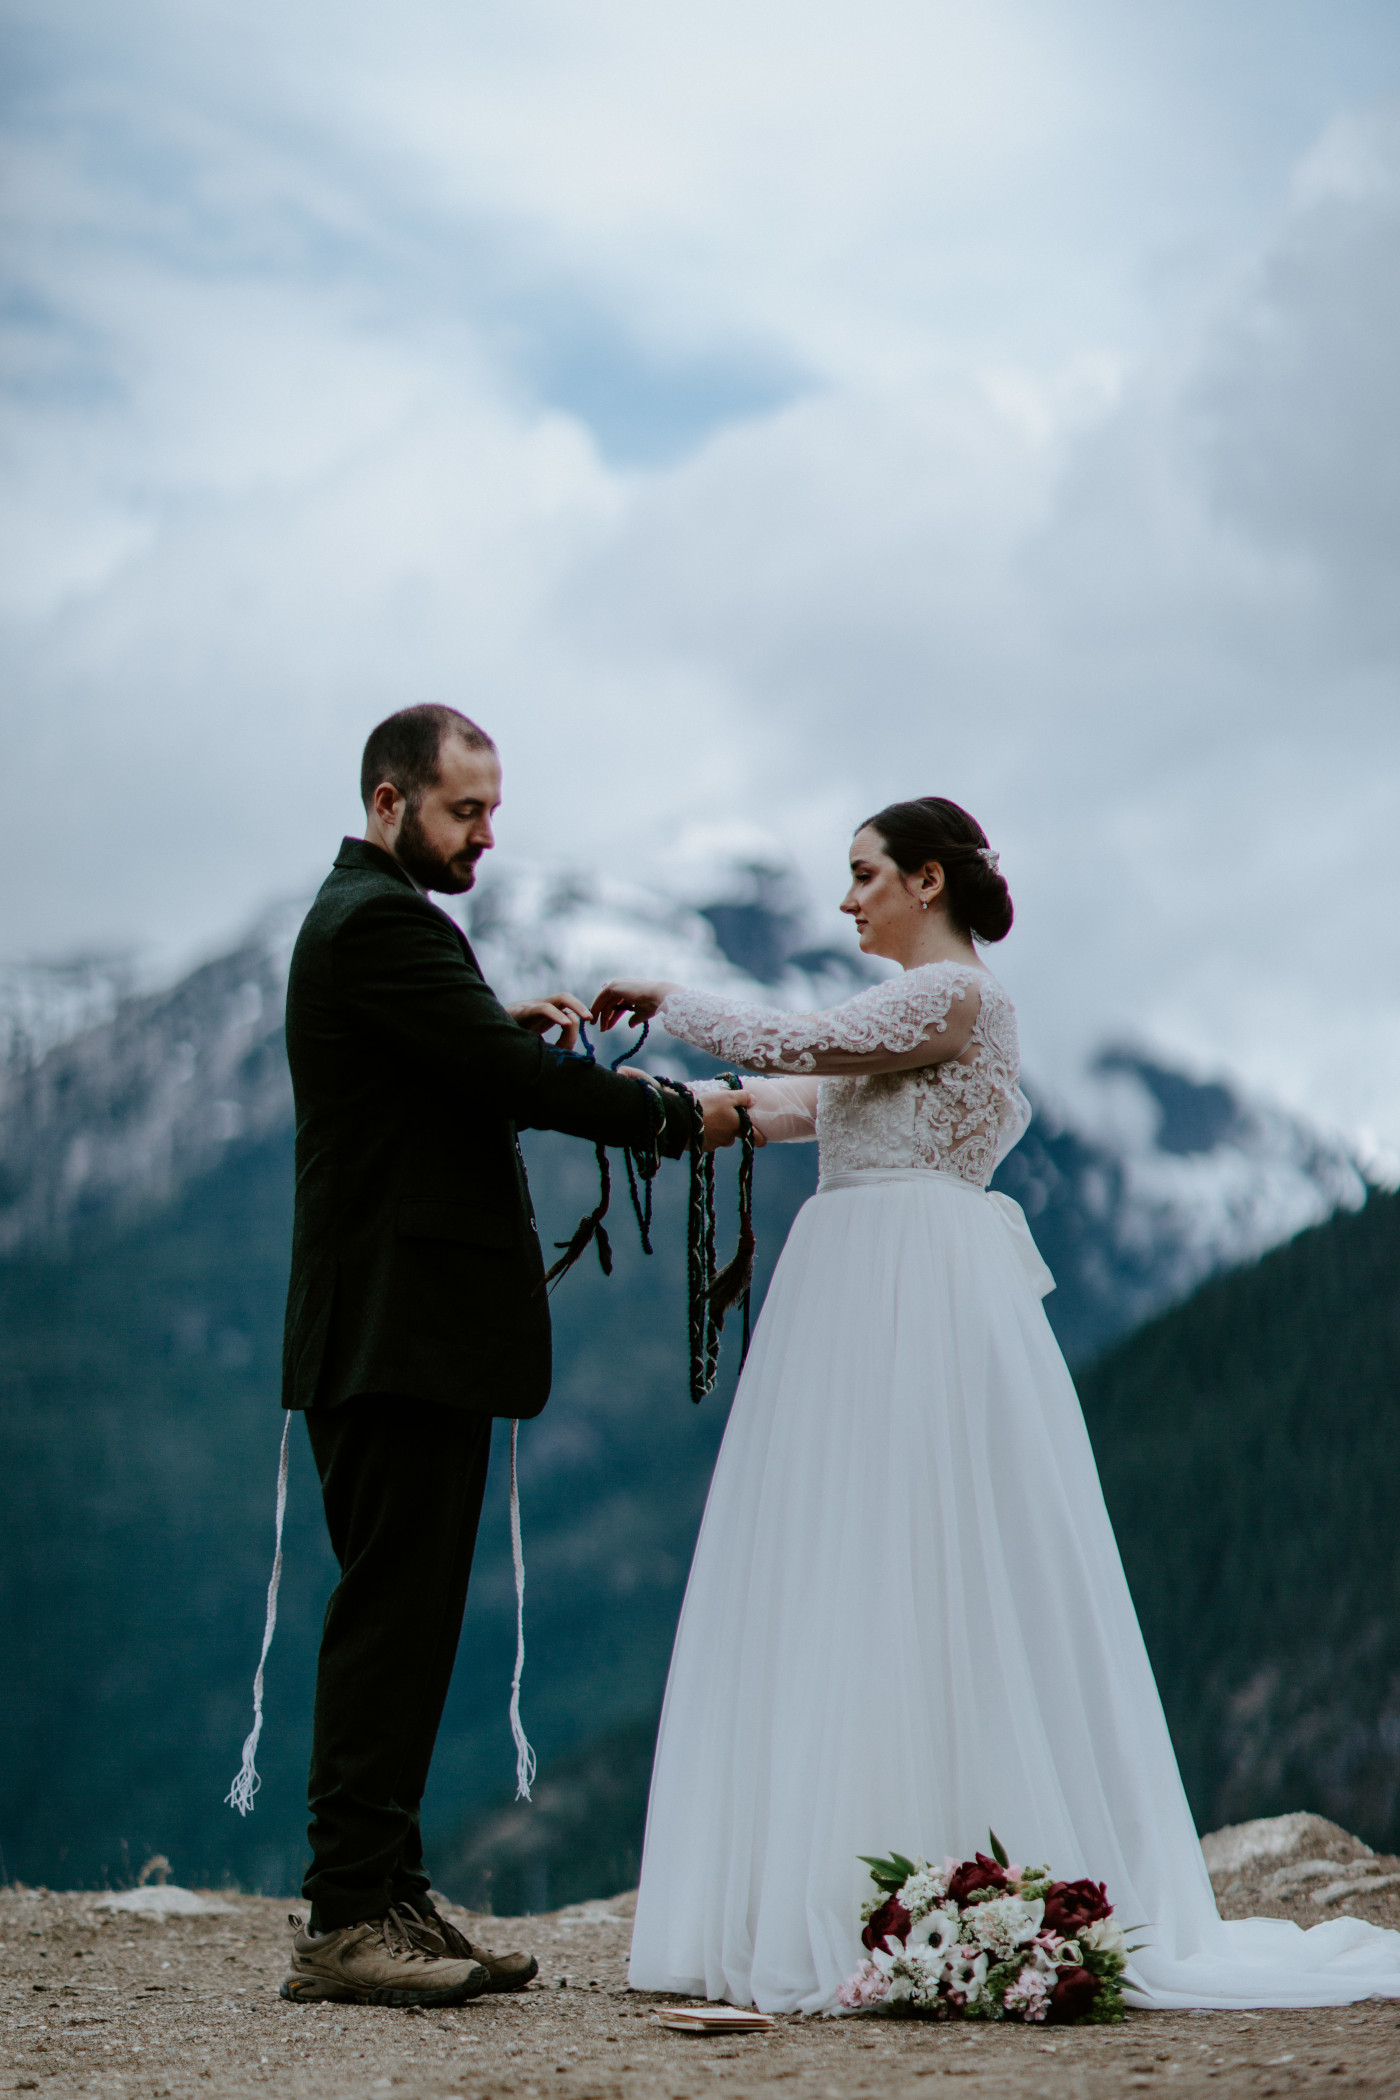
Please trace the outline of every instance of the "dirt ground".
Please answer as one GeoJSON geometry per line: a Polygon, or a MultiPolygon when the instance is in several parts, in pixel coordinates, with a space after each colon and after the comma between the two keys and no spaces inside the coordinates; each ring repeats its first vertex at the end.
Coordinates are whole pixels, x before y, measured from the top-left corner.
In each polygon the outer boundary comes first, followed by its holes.
{"type": "MultiPolygon", "coordinates": [[[[654,2021],[655,1998],[629,1992],[624,1981],[632,1899],[618,1898],[533,1919],[482,1921],[479,1936],[498,1946],[527,1945],[540,1957],[541,1977],[524,1995],[484,1998],[451,2013],[287,2004],[277,1996],[287,1942],[285,1901],[211,1895],[202,1914],[155,1916],[98,1908],[95,1896],[0,1889],[0,2092],[35,2092],[45,2100],[100,2094],[115,2100],[208,2100],[279,2093],[309,2100],[678,2100],[854,2100],[866,2094],[932,2097],[946,2088],[965,2100],[1106,2100],[1155,2090],[1175,2100],[1363,2091],[1382,2100],[1400,2095],[1400,2002],[1291,2013],[1132,2013],[1121,2028],[1057,2029],[786,2018],[765,2034],[708,2038],[667,2031],[654,2021]]],[[[1267,1911],[1311,1924],[1344,1908],[1379,1923],[1400,1927],[1400,1885],[1375,1896],[1315,1907],[1307,1890],[1284,1900],[1266,1890],[1270,1874],[1263,1868],[1219,1882],[1226,1915],[1267,1911]]]]}

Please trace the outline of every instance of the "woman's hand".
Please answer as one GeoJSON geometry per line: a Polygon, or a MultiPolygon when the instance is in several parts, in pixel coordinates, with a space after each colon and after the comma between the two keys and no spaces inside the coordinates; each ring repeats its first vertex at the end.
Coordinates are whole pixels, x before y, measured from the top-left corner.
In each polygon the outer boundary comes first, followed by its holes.
{"type": "MultiPolygon", "coordinates": [[[[700,1104],[703,1126],[702,1149],[708,1152],[732,1145],[742,1132],[738,1111],[742,1108],[752,1111],[755,1105],[754,1096],[747,1089],[735,1090],[722,1081],[691,1081],[688,1089],[700,1104]]],[[[654,1083],[653,1076],[639,1068],[623,1065],[618,1068],[620,1076],[654,1083]]],[[[764,1146],[768,1140],[756,1124],[752,1124],[752,1136],[756,1148],[764,1146]]]]}
{"type": "Polygon", "coordinates": [[[635,1024],[652,1019],[669,993],[680,988],[672,982],[649,982],[634,980],[613,980],[600,991],[593,1004],[592,1017],[606,1033],[625,1015],[629,1015],[635,1024]]]}
{"type": "Polygon", "coordinates": [[[542,1038],[555,1026],[562,1031],[555,1047],[566,1052],[573,1052],[578,1042],[578,1022],[589,1018],[589,1009],[570,993],[560,993],[548,998],[522,1002],[507,1006],[506,1010],[519,1024],[542,1038]]]}

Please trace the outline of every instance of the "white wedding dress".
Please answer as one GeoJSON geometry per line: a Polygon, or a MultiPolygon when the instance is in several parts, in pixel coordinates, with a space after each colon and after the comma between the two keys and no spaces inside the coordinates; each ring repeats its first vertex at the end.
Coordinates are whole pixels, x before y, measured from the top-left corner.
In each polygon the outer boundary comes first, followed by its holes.
{"type": "Polygon", "coordinates": [[[1048,1863],[1058,1877],[1101,1879],[1135,1942],[1129,2002],[1152,2007],[1288,2007],[1400,1995],[1400,1936],[1343,1916],[1304,1930],[1280,1920],[1220,1921],[1104,1503],[1075,1391],[1040,1301],[1052,1284],[1017,1206],[984,1185],[1027,1124],[1013,1007],[997,980],[981,969],[939,963],[914,970],[823,1014],[791,1015],[686,991],[668,996],[659,1018],[672,1034],[753,1072],[843,1075],[758,1081],[758,1117],[769,1139],[819,1138],[821,1184],[795,1221],[766,1298],[720,1451],[679,1624],[658,1741],[630,1966],[632,1985],[779,2011],[826,2009],[861,1958],[859,1905],[870,1887],[861,1854],[971,1855],[994,1827],[1014,1860],[1048,1863]],[[917,1051],[970,1012],[978,1004],[972,1035],[956,1060],[863,1077],[863,1061],[917,1051]]]}

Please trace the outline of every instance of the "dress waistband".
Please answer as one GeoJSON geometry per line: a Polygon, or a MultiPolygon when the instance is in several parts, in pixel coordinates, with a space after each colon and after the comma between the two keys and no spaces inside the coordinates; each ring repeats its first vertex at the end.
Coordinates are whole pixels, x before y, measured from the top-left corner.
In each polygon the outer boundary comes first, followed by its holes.
{"type": "Polygon", "coordinates": [[[989,1205],[1008,1233],[1018,1259],[1034,1292],[1042,1298],[1055,1288],[1054,1278],[1036,1245],[1021,1206],[1003,1193],[986,1189],[949,1170],[930,1168],[873,1168],[840,1170],[821,1174],[817,1194],[889,1184],[941,1184],[958,1188],[989,1205]]]}
{"type": "Polygon", "coordinates": [[[949,1170],[927,1167],[905,1168],[872,1168],[823,1172],[819,1180],[818,1193],[849,1187],[858,1187],[886,1182],[895,1183],[904,1182],[917,1184],[937,1180],[963,1189],[977,1196],[984,1196],[989,1193],[986,1189],[949,1170]]]}

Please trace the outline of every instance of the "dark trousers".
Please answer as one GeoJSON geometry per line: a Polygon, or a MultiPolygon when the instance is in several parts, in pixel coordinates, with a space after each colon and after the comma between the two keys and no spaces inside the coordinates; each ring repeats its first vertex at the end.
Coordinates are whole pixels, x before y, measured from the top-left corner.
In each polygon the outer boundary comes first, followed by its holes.
{"type": "Polygon", "coordinates": [[[457,1649],[489,1459],[492,1419],[435,1403],[389,1395],[364,1395],[306,1415],[331,1540],[342,1574],[327,1606],[318,1665],[309,1789],[312,1862],[303,1885],[316,1930],[332,1930],[381,1916],[392,1903],[420,1904],[430,1885],[424,1869],[418,1816],[457,1649]]]}

